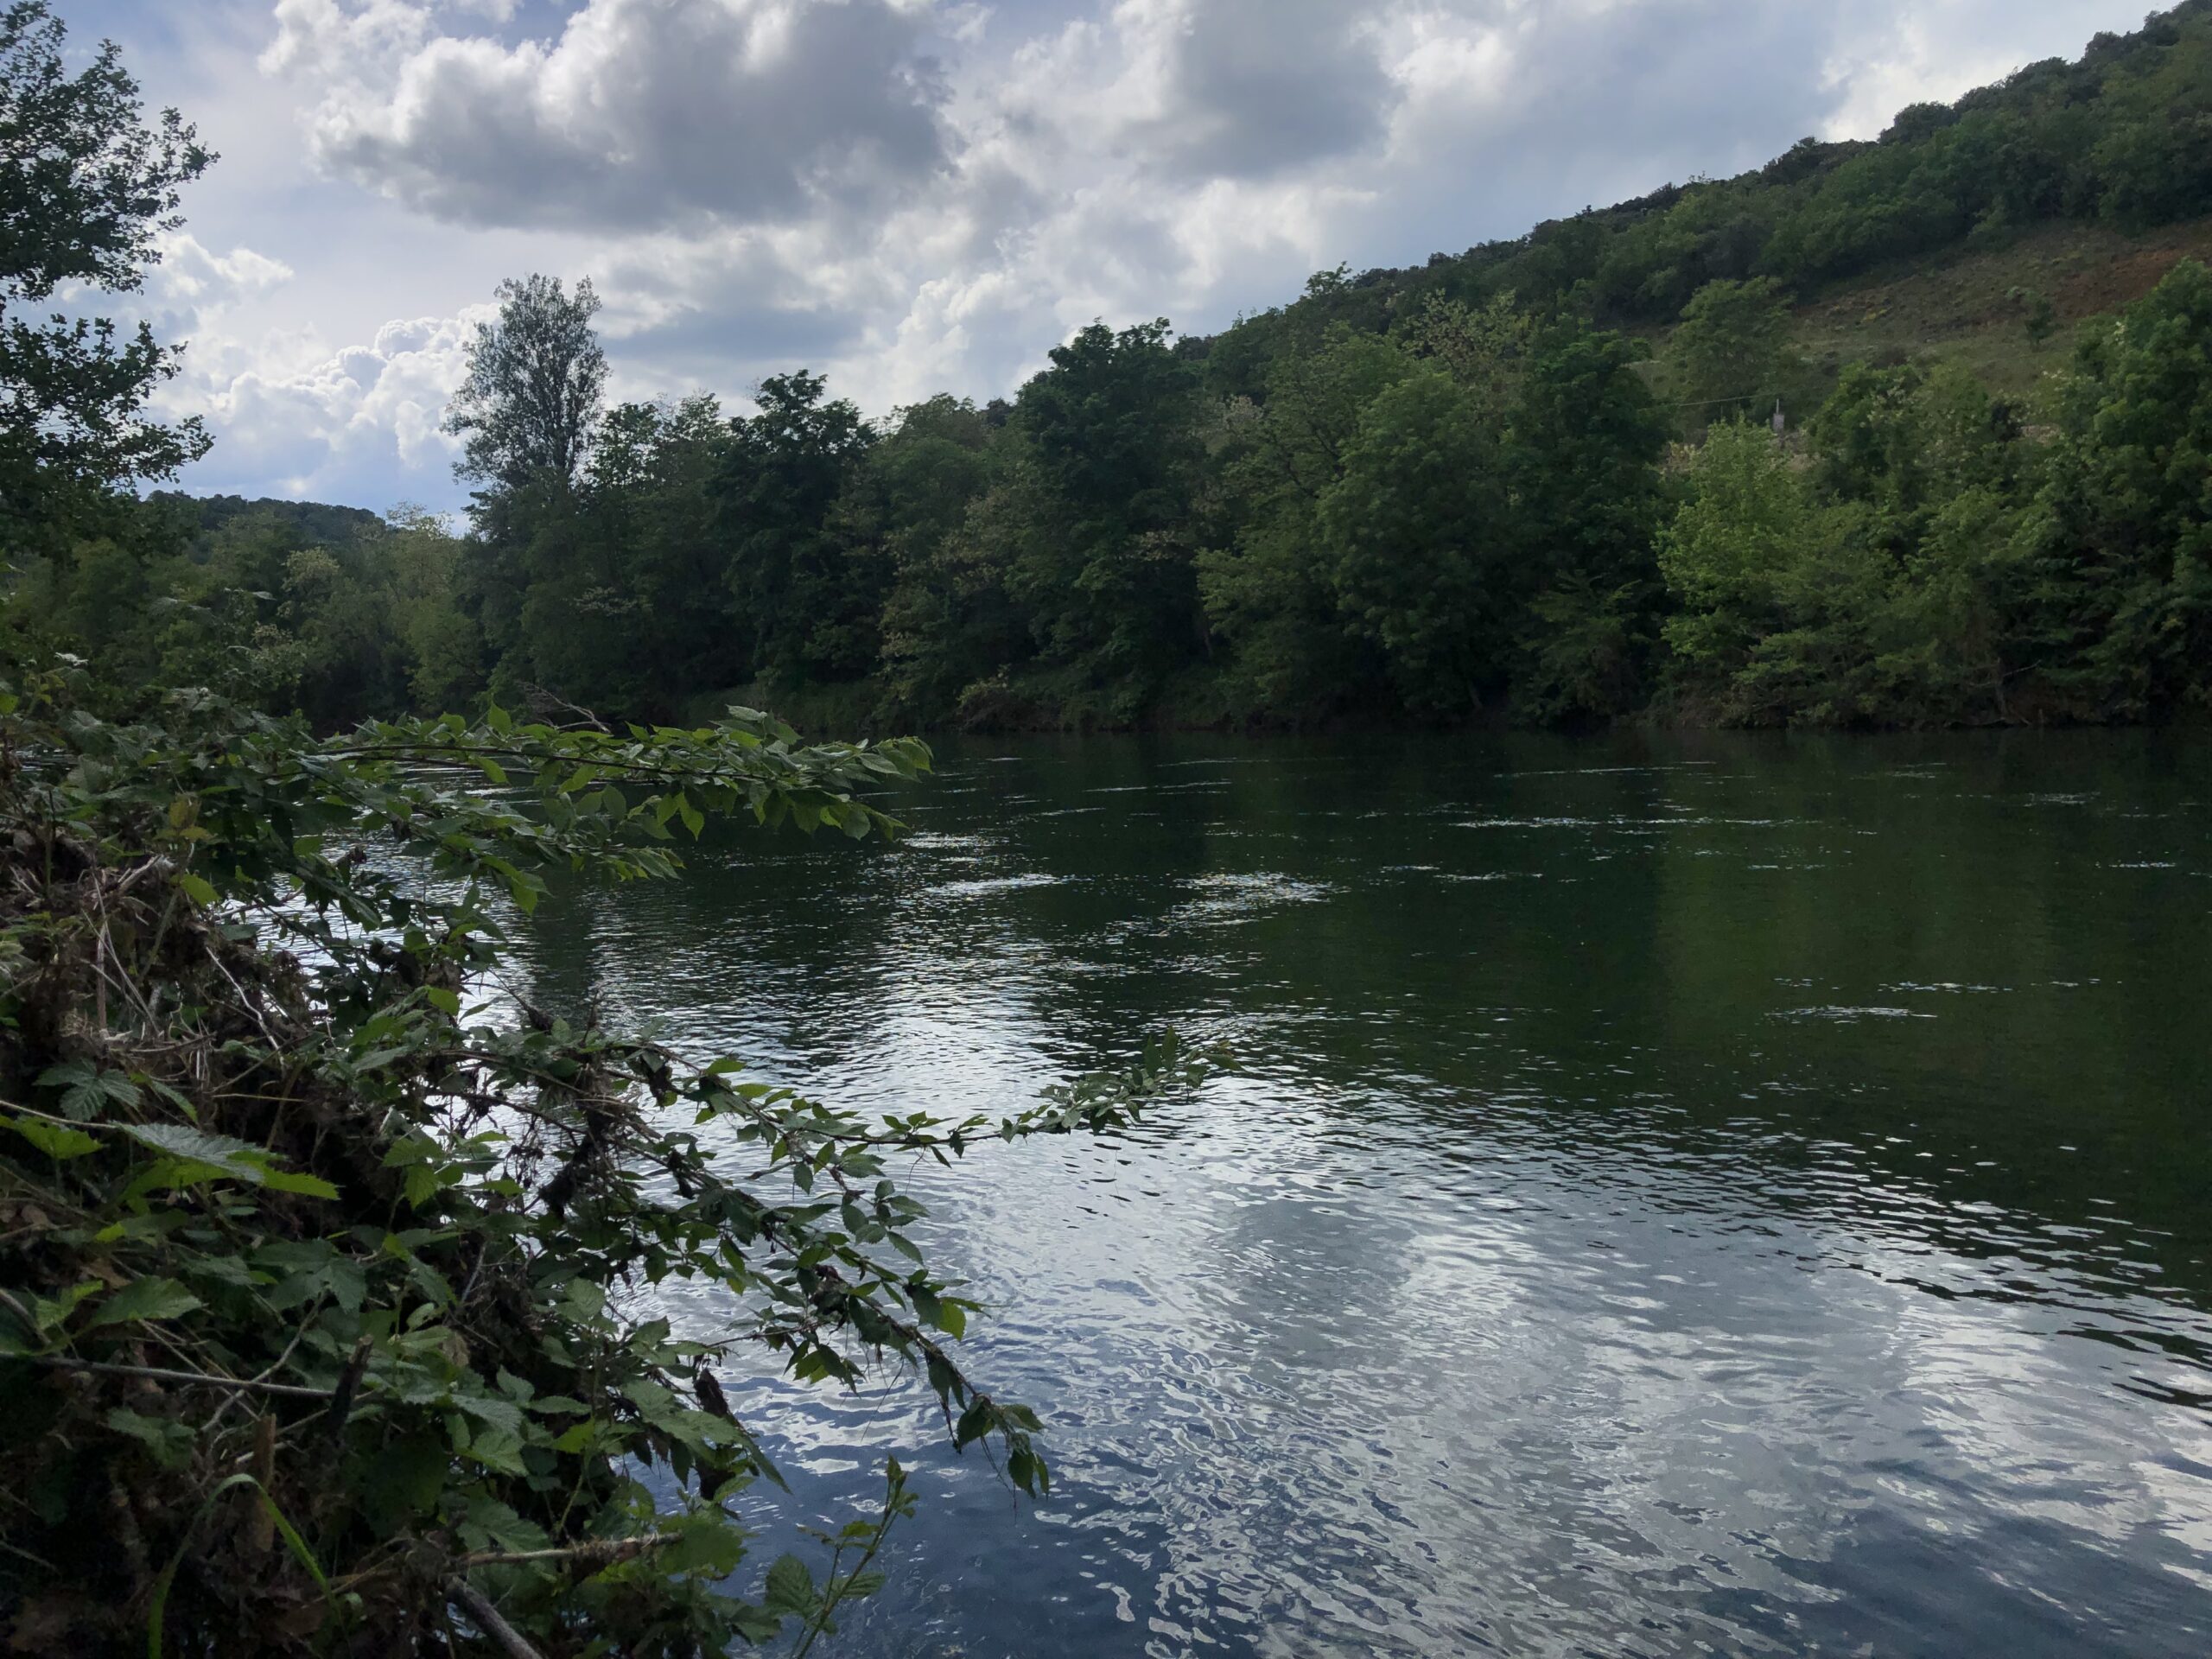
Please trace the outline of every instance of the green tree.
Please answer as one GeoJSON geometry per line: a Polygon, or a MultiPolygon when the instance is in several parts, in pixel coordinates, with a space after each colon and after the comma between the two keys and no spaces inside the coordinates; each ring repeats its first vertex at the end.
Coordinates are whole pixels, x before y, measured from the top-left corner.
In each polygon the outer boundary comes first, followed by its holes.
{"type": "Polygon", "coordinates": [[[841,507],[841,531],[855,543],[874,547],[891,574],[881,620],[887,696],[892,707],[906,718],[943,719],[958,706],[963,692],[1027,658],[1033,648],[1027,620],[1007,592],[1004,567],[979,555],[999,539],[988,532],[992,510],[983,503],[999,477],[998,429],[969,400],[943,396],[898,411],[887,433],[868,453],[841,507]]]}
{"type": "Polygon", "coordinates": [[[1713,427],[1690,470],[1690,497],[1658,539],[1657,561],[1678,610],[1664,624],[1664,636],[1677,660],[1679,682],[1691,692],[1726,702],[1758,641],[1784,624],[1780,590],[1785,573],[1824,532],[1822,517],[1804,482],[1762,427],[1731,421],[1713,427]]]}
{"type": "Polygon", "coordinates": [[[825,379],[801,371],[767,378],[756,391],[757,413],[732,423],[732,437],[715,486],[727,560],[725,577],[751,673],[778,687],[856,678],[875,666],[878,623],[888,573],[865,547],[856,548],[831,522],[838,504],[874,435],[849,400],[828,398],[825,379]]]}
{"type": "Polygon", "coordinates": [[[1363,412],[1377,396],[1421,371],[1414,359],[1395,344],[1338,325],[1318,350],[1279,356],[1267,372],[1264,402],[1233,422],[1222,470],[1230,544],[1201,552],[1197,566],[1210,625],[1230,645],[1236,678],[1255,707],[1280,715],[1315,715],[1364,697],[1379,675],[1380,659],[1373,643],[1348,626],[1318,521],[1323,499],[1340,480],[1363,412]]]}
{"type": "Polygon", "coordinates": [[[1745,281],[1721,280],[1706,285],[1688,302],[1664,355],[1669,383],[1691,427],[1745,413],[1765,414],[1767,407],[1794,390],[1803,370],[1790,345],[1790,318],[1787,297],[1770,276],[1745,281]]]}
{"type": "Polygon", "coordinates": [[[1524,562],[1535,590],[1522,632],[1522,663],[1516,675],[1516,700],[1523,717],[1542,721],[1605,718],[1629,712],[1640,702],[1653,645],[1661,584],[1653,549],[1667,503],[1658,465],[1669,426],[1639,370],[1640,349],[1622,336],[1561,323],[1539,336],[1504,438],[1504,461],[1524,562]]]}
{"type": "Polygon", "coordinates": [[[1008,591],[1028,610],[1044,662],[1077,697],[1103,691],[1107,712],[1120,718],[1134,714],[1198,642],[1200,624],[1189,518],[1202,465],[1196,371],[1167,345],[1168,324],[1161,319],[1116,333],[1096,322],[1050,353],[1051,366],[1023,386],[1013,417],[1019,461],[1011,476],[1020,509],[1003,526],[1015,534],[1007,550],[1008,591]]]}
{"type": "Polygon", "coordinates": [[[467,370],[448,405],[444,429],[464,441],[456,475],[511,493],[537,484],[564,488],[575,480],[601,415],[607,366],[591,322],[601,304],[588,278],[568,293],[558,278],[535,274],[499,284],[498,317],[478,323],[467,351],[467,370]]]}
{"type": "Polygon", "coordinates": [[[1433,294],[1395,334],[1399,341],[1415,356],[1432,360],[1476,396],[1488,418],[1501,419],[1516,397],[1535,340],[1536,322],[1510,290],[1493,295],[1479,308],[1433,294]]]}
{"type": "Polygon", "coordinates": [[[2055,304],[2047,294],[2015,286],[2007,297],[2021,308],[2023,332],[2032,350],[2039,351],[2057,328],[2057,316],[2055,304]]]}
{"type": "Polygon", "coordinates": [[[1477,397],[1441,373],[1424,372],[1382,391],[1367,405],[1343,457],[1342,475],[1322,493],[1316,520],[1338,601],[1351,626],[1382,650],[1388,673],[1409,709],[1433,715],[1478,711],[1506,680],[1516,623],[1529,590],[1500,466],[1498,434],[1484,419],[1477,397]]]}
{"type": "Polygon", "coordinates": [[[148,404],[156,388],[177,372],[177,348],[161,345],[146,322],[127,330],[111,318],[57,313],[39,320],[28,312],[55,297],[133,293],[158,259],[161,236],[176,227],[180,187],[199,176],[214,158],[174,109],[149,124],[114,42],[103,42],[74,75],[67,66],[64,26],[44,0],[17,0],[0,13],[0,524],[15,551],[61,552],[79,525],[112,535],[125,486],[168,476],[204,453],[208,439],[196,417],[171,426],[150,418],[148,404]]]}
{"type": "Polygon", "coordinates": [[[2024,614],[2035,683],[2074,715],[2139,718],[2212,696],[2212,271],[2192,259],[2178,264],[2152,294],[2084,340],[2062,396],[2060,429],[2044,485],[2022,535],[2035,586],[2024,614]]]}
{"type": "Polygon", "coordinates": [[[463,708],[485,688],[484,646],[480,629],[461,607],[461,544],[434,514],[402,505],[387,515],[390,538],[384,551],[390,575],[396,627],[404,644],[410,706],[418,712],[463,708]]]}

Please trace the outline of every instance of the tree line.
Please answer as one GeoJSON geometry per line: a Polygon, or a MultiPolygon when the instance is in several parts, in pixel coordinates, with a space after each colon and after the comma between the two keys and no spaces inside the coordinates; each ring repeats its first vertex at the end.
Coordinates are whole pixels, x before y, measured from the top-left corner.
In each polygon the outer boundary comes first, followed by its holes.
{"type": "MultiPolygon", "coordinates": [[[[1827,283],[1889,261],[1995,244],[2041,219],[2098,219],[2134,227],[2212,211],[2212,0],[2192,0],[2126,37],[2100,36],[2078,63],[2042,63],[1950,105],[1908,109],[1877,143],[1801,145],[1766,168],[1568,219],[1411,271],[1317,275],[1299,301],[1206,338],[1174,336],[1166,321],[1082,329],[1007,401],[935,397],[874,422],[804,369],[769,377],[734,416],[709,397],[608,406],[592,289],[536,276],[504,285],[448,416],[476,491],[465,536],[417,513],[364,535],[317,537],[294,512],[187,526],[152,512],[22,561],[12,624],[92,656],[131,684],[212,679],[327,723],[493,696],[658,720],[742,697],[888,727],[1675,721],[1859,727],[2165,719],[2207,695],[2204,453],[2212,391],[2212,276],[2188,262],[2125,315],[2093,321],[2032,397],[1998,396],[1961,368],[1890,360],[1821,369],[1792,351],[1792,304],[1827,283]]],[[[2023,350],[2053,332],[2049,302],[2024,307],[2023,350]]]]}

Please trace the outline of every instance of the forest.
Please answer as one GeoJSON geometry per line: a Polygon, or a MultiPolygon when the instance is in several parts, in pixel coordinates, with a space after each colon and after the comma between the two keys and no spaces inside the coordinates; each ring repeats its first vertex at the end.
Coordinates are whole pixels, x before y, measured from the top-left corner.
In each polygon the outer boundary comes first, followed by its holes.
{"type": "Polygon", "coordinates": [[[1996,247],[2054,224],[2142,232],[2212,214],[2212,0],[2190,3],[1948,105],[1907,108],[1876,143],[1803,143],[1755,173],[1672,188],[1408,270],[1317,274],[1300,298],[1208,337],[1175,334],[1166,320],[1078,331],[1007,401],[936,397],[875,422],[804,368],[769,377],[737,416],[709,397],[609,406],[591,287],[537,276],[505,284],[448,415],[474,494],[465,529],[407,510],[375,524],[344,510],[95,492],[20,529],[9,626],[40,645],[85,657],[118,688],[201,682],[323,727],[481,701],[668,720],[741,700],[810,720],[873,729],[1655,723],[1856,728],[2165,721],[2202,711],[2212,684],[2207,447],[2212,443],[2212,273],[2186,258],[2133,304],[2063,327],[2046,292],[2005,296],[2029,392],[1997,389],[1967,365],[1891,349],[1855,361],[1800,350],[1795,317],[1858,279],[1996,247]]]}

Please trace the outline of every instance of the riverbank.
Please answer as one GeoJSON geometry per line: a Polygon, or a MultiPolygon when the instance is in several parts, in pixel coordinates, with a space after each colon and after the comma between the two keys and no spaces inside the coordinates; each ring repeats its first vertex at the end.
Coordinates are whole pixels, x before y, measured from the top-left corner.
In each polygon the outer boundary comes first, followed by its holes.
{"type": "Polygon", "coordinates": [[[894,688],[869,680],[787,689],[755,682],[702,695],[687,704],[680,716],[686,724],[706,724],[733,705],[765,710],[807,734],[1020,735],[1201,734],[1273,737],[1551,731],[1570,736],[1621,730],[1680,733],[1784,730],[1859,734],[1990,731],[2202,729],[2212,727],[2212,707],[2183,706],[2154,721],[2102,721],[2047,716],[1897,724],[1775,721],[1754,723],[1729,718],[1712,705],[1685,697],[1665,697],[1638,711],[1606,720],[1552,724],[1528,718],[1502,700],[1458,720],[1417,720],[1387,704],[1319,710],[1300,719],[1239,693],[1226,676],[1198,670],[1179,677],[1162,696],[1130,714],[1107,694],[1065,696],[1048,683],[995,683],[965,698],[950,717],[925,718],[903,709],[894,688]]]}

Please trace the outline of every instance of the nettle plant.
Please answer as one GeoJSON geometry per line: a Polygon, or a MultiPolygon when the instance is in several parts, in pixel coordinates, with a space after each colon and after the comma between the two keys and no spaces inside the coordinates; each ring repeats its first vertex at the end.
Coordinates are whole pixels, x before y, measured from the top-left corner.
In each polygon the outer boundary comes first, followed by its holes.
{"type": "Polygon", "coordinates": [[[956,1446],[979,1446],[1016,1489],[1046,1491],[1037,1416],[972,1380],[952,1350],[976,1304],[932,1273],[906,1231],[923,1210],[884,1176],[892,1156],[951,1159],[982,1140],[1123,1126],[1153,1097],[1193,1084],[1205,1062],[1162,1044],[1133,1068],[1061,1087],[1016,1117],[857,1116],[747,1079],[734,1058],[696,1059],[493,995],[505,917],[535,908],[556,870],[625,880],[675,874],[677,842],[718,815],[866,837],[897,828],[866,796],[928,770],[918,741],[804,745],[780,722],[743,709],[702,730],[561,728],[505,715],[376,724],[333,741],[195,691],[174,695],[158,718],[111,724],[79,709],[66,663],[0,695],[0,1619],[16,1651],[693,1656],[789,1634],[802,1650],[833,1627],[837,1605],[877,1587],[876,1550],[914,1498],[893,1460],[881,1511],[755,1573],[733,1500],[777,1473],[715,1376],[741,1348],[773,1350],[795,1377],[837,1386],[890,1366],[935,1393],[956,1446]],[[727,1330],[680,1341],[639,1291],[675,1278],[726,1287],[727,1330]]]}

